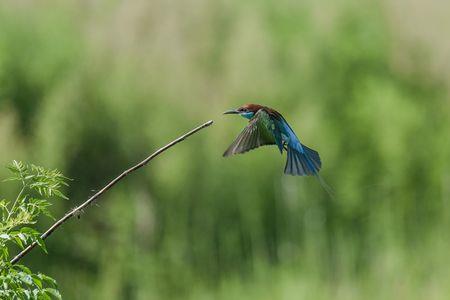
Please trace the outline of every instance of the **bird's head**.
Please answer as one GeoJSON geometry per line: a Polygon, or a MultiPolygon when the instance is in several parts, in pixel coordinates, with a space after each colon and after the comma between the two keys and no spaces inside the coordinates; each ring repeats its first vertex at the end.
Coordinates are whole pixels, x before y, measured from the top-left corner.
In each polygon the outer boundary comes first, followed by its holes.
{"type": "Polygon", "coordinates": [[[229,110],[223,113],[226,114],[238,114],[245,118],[249,119],[253,118],[253,117],[260,108],[261,110],[262,106],[261,105],[253,104],[246,104],[236,109],[229,110]]]}

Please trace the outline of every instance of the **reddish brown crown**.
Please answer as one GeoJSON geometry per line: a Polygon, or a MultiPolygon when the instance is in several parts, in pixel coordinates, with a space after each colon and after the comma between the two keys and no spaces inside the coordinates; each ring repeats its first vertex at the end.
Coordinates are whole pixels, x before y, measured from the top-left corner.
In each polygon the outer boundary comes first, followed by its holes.
{"type": "Polygon", "coordinates": [[[241,107],[241,108],[255,113],[262,108],[266,108],[264,106],[256,104],[246,104],[241,107]]]}
{"type": "Polygon", "coordinates": [[[280,113],[273,109],[266,106],[264,106],[257,104],[253,104],[249,103],[251,104],[246,104],[244,105],[240,108],[238,109],[245,109],[254,113],[255,113],[261,109],[263,109],[273,117],[277,118],[278,119],[283,119],[282,115],[280,113]]]}

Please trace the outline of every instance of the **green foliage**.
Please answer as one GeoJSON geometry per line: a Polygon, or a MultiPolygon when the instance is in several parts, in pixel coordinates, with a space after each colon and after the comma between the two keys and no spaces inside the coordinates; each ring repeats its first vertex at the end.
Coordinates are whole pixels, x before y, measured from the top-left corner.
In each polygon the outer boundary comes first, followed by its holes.
{"type": "Polygon", "coordinates": [[[34,274],[29,268],[23,265],[10,263],[10,254],[11,250],[23,249],[34,242],[47,254],[47,250],[44,242],[41,238],[41,233],[29,226],[36,224],[40,215],[44,215],[48,217],[53,218],[48,208],[51,204],[49,198],[57,198],[68,199],[60,190],[67,185],[68,178],[64,177],[58,170],[49,170],[35,165],[14,161],[8,168],[12,175],[3,182],[11,181],[20,184],[20,191],[14,201],[9,201],[4,199],[0,201],[0,288],[0,298],[17,299],[44,299],[61,298],[55,280],[41,273],[34,274]]]}

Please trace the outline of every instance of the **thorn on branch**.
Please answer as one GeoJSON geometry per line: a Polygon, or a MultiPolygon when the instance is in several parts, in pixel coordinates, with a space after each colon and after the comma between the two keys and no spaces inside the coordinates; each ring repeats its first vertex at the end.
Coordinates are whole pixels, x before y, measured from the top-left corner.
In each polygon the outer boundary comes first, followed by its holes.
{"type": "Polygon", "coordinates": [[[72,209],[72,215],[76,217],[78,219],[80,219],[82,214],[84,214],[84,210],[77,207],[76,207],[72,209]]]}

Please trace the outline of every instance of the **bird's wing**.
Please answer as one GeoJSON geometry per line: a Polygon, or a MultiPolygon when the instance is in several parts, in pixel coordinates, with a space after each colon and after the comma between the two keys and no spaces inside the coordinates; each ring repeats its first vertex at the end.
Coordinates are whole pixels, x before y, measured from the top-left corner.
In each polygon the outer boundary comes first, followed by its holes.
{"type": "Polygon", "coordinates": [[[244,153],[248,151],[264,145],[271,145],[275,144],[275,139],[271,129],[273,123],[268,114],[264,109],[260,109],[255,115],[249,122],[249,123],[223,154],[225,157],[240,153],[244,153]]]}

